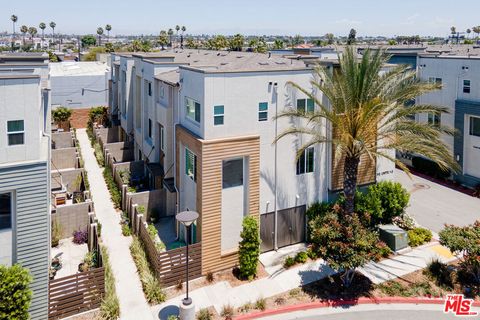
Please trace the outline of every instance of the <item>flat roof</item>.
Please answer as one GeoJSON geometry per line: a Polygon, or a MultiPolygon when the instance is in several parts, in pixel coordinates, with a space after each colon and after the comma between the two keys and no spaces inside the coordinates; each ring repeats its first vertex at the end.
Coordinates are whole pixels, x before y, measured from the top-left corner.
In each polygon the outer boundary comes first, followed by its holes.
{"type": "Polygon", "coordinates": [[[83,62],[67,61],[69,62],[50,63],[50,77],[71,76],[100,76],[105,74],[110,71],[109,67],[106,63],[98,62],[83,62]]]}
{"type": "Polygon", "coordinates": [[[19,74],[12,73],[8,74],[0,74],[0,79],[33,79],[40,78],[42,77],[38,74],[19,74]]]}

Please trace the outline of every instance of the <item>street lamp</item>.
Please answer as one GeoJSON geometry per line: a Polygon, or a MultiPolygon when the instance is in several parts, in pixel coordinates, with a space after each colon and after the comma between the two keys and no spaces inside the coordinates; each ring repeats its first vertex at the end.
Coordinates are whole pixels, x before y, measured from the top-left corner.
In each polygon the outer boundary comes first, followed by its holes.
{"type": "Polygon", "coordinates": [[[192,304],[192,300],[189,296],[189,246],[190,228],[193,223],[198,219],[199,215],[196,211],[190,211],[188,210],[181,212],[176,215],[176,220],[183,224],[186,228],[186,260],[187,258],[186,265],[186,297],[182,300],[183,306],[188,306],[192,304]]]}

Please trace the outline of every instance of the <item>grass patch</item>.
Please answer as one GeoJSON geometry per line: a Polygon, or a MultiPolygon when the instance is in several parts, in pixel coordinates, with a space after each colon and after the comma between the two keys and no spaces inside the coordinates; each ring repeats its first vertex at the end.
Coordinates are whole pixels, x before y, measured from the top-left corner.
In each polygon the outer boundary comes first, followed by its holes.
{"type": "Polygon", "coordinates": [[[101,249],[104,267],[105,267],[105,295],[100,307],[100,314],[102,319],[111,320],[118,319],[120,315],[120,311],[119,302],[116,292],[114,275],[110,265],[108,252],[106,248],[102,246],[101,249]]]}
{"type": "Polygon", "coordinates": [[[115,182],[113,177],[111,168],[109,167],[105,167],[103,173],[104,178],[110,193],[111,197],[111,199],[117,209],[121,207],[121,203],[122,199],[121,197],[121,193],[115,182]]]}
{"type": "Polygon", "coordinates": [[[93,144],[94,152],[95,157],[99,166],[104,167],[105,165],[105,161],[103,152],[102,148],[99,143],[95,141],[93,144]]]}
{"type": "Polygon", "coordinates": [[[143,246],[138,237],[134,236],[133,241],[130,247],[130,251],[137,267],[138,274],[139,274],[145,296],[147,300],[150,304],[158,304],[165,301],[166,297],[155,274],[151,268],[145,251],[143,246]]]}

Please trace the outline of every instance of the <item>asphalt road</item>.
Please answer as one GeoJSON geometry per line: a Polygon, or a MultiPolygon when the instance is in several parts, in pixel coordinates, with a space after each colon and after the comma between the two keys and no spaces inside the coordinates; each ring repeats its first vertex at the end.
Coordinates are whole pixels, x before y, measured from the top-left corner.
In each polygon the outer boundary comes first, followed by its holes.
{"type": "Polygon", "coordinates": [[[411,179],[402,171],[397,169],[395,172],[396,176],[395,180],[401,183],[410,193],[410,204],[406,211],[413,216],[420,225],[436,232],[441,231],[446,223],[461,226],[473,223],[480,218],[480,198],[475,198],[470,196],[416,176],[411,179]]]}
{"type": "Polygon", "coordinates": [[[460,319],[451,314],[443,314],[442,312],[424,311],[402,311],[382,310],[380,311],[368,311],[351,313],[330,315],[316,315],[307,317],[299,318],[293,318],[300,320],[315,320],[319,319],[326,320],[378,320],[418,320],[441,320],[460,319]]]}

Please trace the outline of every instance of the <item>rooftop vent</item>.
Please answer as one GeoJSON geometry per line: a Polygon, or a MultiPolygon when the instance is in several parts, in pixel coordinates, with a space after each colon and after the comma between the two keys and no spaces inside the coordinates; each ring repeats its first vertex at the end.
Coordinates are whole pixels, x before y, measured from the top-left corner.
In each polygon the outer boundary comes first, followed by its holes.
{"type": "Polygon", "coordinates": [[[269,65],[269,63],[267,62],[258,62],[259,65],[269,65]]]}
{"type": "Polygon", "coordinates": [[[222,62],[221,65],[227,65],[229,63],[227,62],[222,62]]]}
{"type": "Polygon", "coordinates": [[[243,58],[243,56],[236,56],[236,58],[241,59],[239,58],[243,58]]]}
{"type": "Polygon", "coordinates": [[[277,61],[278,62],[274,62],[278,65],[285,65],[286,63],[285,62],[281,62],[277,61]]]}

